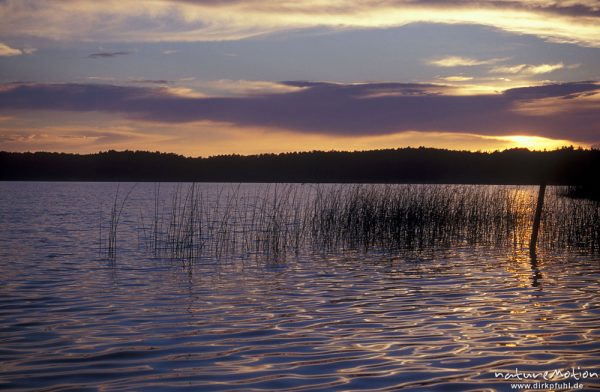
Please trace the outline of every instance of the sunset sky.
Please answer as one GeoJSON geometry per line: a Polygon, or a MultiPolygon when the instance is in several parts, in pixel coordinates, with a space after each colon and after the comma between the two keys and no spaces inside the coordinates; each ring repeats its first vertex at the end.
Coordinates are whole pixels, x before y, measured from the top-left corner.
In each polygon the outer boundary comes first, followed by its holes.
{"type": "Polygon", "coordinates": [[[267,0],[159,0],[134,1],[40,0],[0,0],[0,150],[86,152],[114,149],[160,150],[194,156],[316,150],[356,150],[418,146],[476,150],[489,150],[519,147],[550,149],[565,145],[600,147],[600,0],[358,0],[271,1],[267,0]]]}

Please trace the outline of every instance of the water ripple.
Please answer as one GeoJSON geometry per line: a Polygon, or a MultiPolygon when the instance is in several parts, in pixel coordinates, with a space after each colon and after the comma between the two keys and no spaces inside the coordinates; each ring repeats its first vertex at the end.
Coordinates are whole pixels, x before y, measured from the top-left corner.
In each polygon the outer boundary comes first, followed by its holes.
{"type": "MultiPolygon", "coordinates": [[[[15,245],[0,256],[0,388],[7,390],[291,390],[390,390],[427,391],[510,390],[510,382],[494,377],[494,372],[515,370],[540,371],[578,367],[600,371],[600,300],[598,296],[600,268],[597,258],[559,254],[541,254],[534,269],[527,257],[500,249],[460,249],[417,260],[407,260],[392,254],[349,252],[286,258],[275,264],[246,262],[185,264],[176,261],[148,258],[146,252],[132,252],[114,262],[98,258],[93,240],[75,229],[90,220],[88,203],[68,199],[90,200],[90,184],[69,184],[71,193],[50,187],[66,198],[49,217],[40,215],[34,196],[22,196],[8,209],[3,195],[1,220],[8,221],[13,213],[19,216],[1,235],[4,244],[15,245]],[[64,227],[48,230],[59,216],[68,220],[64,227]],[[78,207],[77,216],[63,212],[78,207]]],[[[588,389],[600,388],[597,378],[584,383],[588,389]]]]}

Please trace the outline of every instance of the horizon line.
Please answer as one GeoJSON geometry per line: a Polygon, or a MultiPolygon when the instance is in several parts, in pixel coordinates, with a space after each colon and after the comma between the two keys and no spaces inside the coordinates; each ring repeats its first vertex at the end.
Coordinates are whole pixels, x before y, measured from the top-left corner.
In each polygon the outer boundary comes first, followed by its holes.
{"type": "Polygon", "coordinates": [[[329,150],[302,150],[282,152],[264,152],[248,154],[236,153],[227,153],[204,156],[200,155],[196,156],[187,155],[174,152],[155,150],[135,150],[131,149],[119,150],[111,149],[85,153],[61,151],[46,151],[42,150],[34,151],[12,151],[0,150],[0,154],[56,154],[86,156],[110,153],[144,153],[174,155],[181,157],[195,159],[207,159],[219,157],[256,157],[268,155],[280,156],[284,155],[318,153],[361,153],[387,151],[412,150],[431,150],[466,153],[491,154],[512,151],[543,152],[547,153],[565,150],[592,151],[600,151],[600,148],[592,146],[586,147],[571,145],[566,145],[549,149],[533,149],[526,147],[511,147],[502,149],[486,150],[479,149],[477,150],[444,148],[423,146],[415,147],[410,146],[391,148],[344,150],[331,149],[329,150]]]}

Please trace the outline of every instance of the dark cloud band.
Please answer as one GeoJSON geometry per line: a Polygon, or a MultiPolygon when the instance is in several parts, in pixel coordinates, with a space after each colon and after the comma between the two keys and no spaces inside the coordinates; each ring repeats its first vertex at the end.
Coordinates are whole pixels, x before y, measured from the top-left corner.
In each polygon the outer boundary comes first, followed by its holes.
{"type": "Polygon", "coordinates": [[[300,89],[289,92],[226,98],[214,97],[202,98],[177,95],[167,88],[85,84],[13,84],[0,87],[0,109],[87,111],[110,112],[141,120],[165,123],[181,123],[205,120],[226,122],[238,125],[292,130],[297,132],[336,135],[378,135],[409,131],[433,131],[471,133],[483,135],[508,135],[523,134],[590,143],[600,142],[600,84],[593,82],[568,83],[513,89],[494,95],[451,95],[450,87],[422,84],[380,83],[362,84],[344,84],[297,82],[284,82],[300,89]]]}

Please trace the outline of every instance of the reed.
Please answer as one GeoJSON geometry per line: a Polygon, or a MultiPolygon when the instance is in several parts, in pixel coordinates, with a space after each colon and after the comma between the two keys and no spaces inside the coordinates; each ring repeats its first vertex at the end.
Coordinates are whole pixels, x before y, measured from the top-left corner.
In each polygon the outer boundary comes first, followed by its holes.
{"type": "Polygon", "coordinates": [[[113,260],[116,258],[117,250],[117,241],[118,227],[125,205],[136,185],[132,186],[130,189],[120,201],[119,196],[120,184],[118,184],[111,208],[106,242],[106,246],[104,248],[104,252],[102,252],[103,248],[102,245],[103,241],[102,232],[102,224],[100,224],[100,252],[105,254],[106,257],[113,260]]]}

